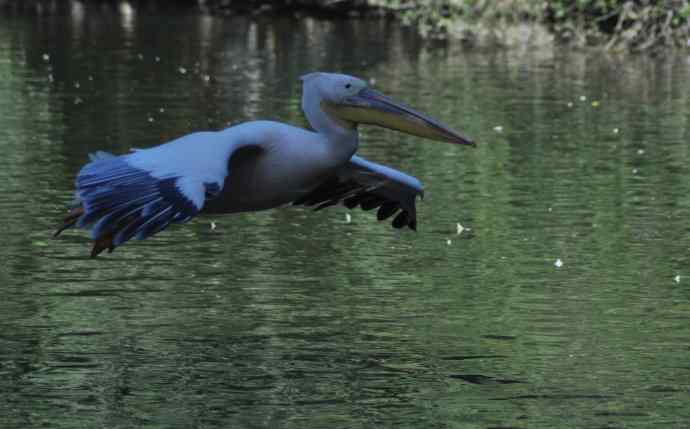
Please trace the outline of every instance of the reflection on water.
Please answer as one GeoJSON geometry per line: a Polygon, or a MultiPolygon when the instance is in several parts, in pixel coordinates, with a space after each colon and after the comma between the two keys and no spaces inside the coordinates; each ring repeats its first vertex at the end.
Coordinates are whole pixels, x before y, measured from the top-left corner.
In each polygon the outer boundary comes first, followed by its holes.
{"type": "Polygon", "coordinates": [[[69,14],[0,16],[0,209],[5,223],[0,238],[0,426],[5,427],[464,427],[686,427],[690,417],[688,222],[690,218],[689,73],[685,58],[615,60],[548,52],[466,52],[449,48],[431,49],[391,23],[374,21],[255,20],[147,12],[85,4],[69,14]],[[475,137],[481,143],[476,150],[426,142],[379,129],[363,129],[363,155],[417,175],[427,186],[427,197],[420,205],[420,233],[395,233],[368,213],[354,212],[349,224],[342,208],[317,213],[295,209],[237,216],[201,219],[96,260],[88,259],[87,235],[77,232],[55,241],[49,238],[70,196],[73,177],[90,152],[149,146],[184,133],[261,117],[305,125],[299,110],[299,74],[318,69],[339,70],[369,78],[377,87],[475,137]]]}

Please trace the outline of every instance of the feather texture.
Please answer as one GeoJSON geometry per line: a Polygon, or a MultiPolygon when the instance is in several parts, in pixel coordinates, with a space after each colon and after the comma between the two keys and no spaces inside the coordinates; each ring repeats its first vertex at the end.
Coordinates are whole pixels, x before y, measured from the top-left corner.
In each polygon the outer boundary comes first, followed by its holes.
{"type": "Polygon", "coordinates": [[[359,206],[365,211],[377,209],[377,220],[384,220],[399,212],[392,222],[393,227],[398,228],[408,227],[415,230],[417,225],[416,216],[416,196],[423,196],[423,186],[417,179],[393,169],[366,160],[357,156],[353,156],[348,164],[343,167],[332,176],[306,195],[293,202],[294,205],[312,206],[316,211],[341,203],[349,209],[359,206]]]}
{"type": "Polygon", "coordinates": [[[132,239],[144,239],[164,230],[171,224],[187,222],[202,210],[208,199],[217,198],[222,192],[230,158],[237,149],[257,145],[256,140],[246,139],[244,133],[237,134],[230,129],[217,132],[199,132],[186,135],[165,144],[119,156],[100,151],[89,155],[90,162],[81,169],[76,179],[76,203],[63,221],[55,235],[70,227],[90,229],[94,243],[92,257],[106,250],[110,251],[132,239]]]}
{"type": "Polygon", "coordinates": [[[69,227],[90,228],[94,244],[91,256],[95,256],[107,249],[111,251],[131,239],[144,239],[163,230],[173,223],[183,223],[195,216],[202,208],[195,202],[206,194],[206,184],[187,178],[174,176],[161,178],[154,177],[151,173],[131,166],[128,162],[127,155],[118,157],[101,152],[91,156],[92,161],[81,169],[76,181],[76,195],[81,204],[66,217],[63,225],[56,234],[69,227]]]}

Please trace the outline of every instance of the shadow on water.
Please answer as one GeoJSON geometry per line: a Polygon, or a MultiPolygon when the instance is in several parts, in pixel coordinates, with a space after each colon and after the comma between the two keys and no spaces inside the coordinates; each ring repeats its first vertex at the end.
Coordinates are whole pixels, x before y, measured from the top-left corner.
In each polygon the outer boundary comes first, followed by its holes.
{"type": "Polygon", "coordinates": [[[0,207],[5,225],[0,253],[0,427],[76,426],[233,427],[683,427],[690,419],[686,405],[690,383],[688,364],[688,221],[690,210],[687,58],[617,60],[556,52],[483,52],[431,48],[389,22],[219,17],[86,6],[81,14],[0,17],[0,207]],[[398,234],[361,211],[346,222],[344,208],[314,212],[295,209],[229,217],[203,218],[97,260],[87,259],[86,234],[75,232],[55,241],[48,239],[70,195],[73,178],[89,152],[150,146],[187,132],[263,117],[304,125],[299,106],[301,73],[324,69],[345,71],[369,79],[374,85],[478,139],[476,151],[424,142],[380,129],[363,128],[363,155],[419,176],[425,182],[427,197],[420,204],[420,233],[398,234]]]}

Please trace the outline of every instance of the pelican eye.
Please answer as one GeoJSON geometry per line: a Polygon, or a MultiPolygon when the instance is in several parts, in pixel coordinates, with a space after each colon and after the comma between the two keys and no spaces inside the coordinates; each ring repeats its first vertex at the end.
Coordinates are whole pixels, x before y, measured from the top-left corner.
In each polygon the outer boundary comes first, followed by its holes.
{"type": "Polygon", "coordinates": [[[346,89],[350,89],[352,85],[349,83],[348,82],[345,86],[346,89]]]}

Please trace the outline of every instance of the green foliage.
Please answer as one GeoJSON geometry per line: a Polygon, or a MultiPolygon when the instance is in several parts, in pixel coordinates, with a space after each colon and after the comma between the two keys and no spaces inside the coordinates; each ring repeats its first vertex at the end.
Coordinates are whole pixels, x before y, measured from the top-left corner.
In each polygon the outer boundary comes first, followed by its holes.
{"type": "Polygon", "coordinates": [[[379,0],[371,2],[398,11],[405,22],[416,25],[423,36],[434,38],[447,38],[459,21],[474,23],[484,22],[488,25],[529,21],[541,23],[547,26],[559,41],[580,45],[604,45],[610,49],[623,49],[639,51],[671,46],[686,46],[690,37],[690,2],[686,0],[556,0],[552,1],[530,0],[417,0],[406,1],[398,0],[379,0]]]}

